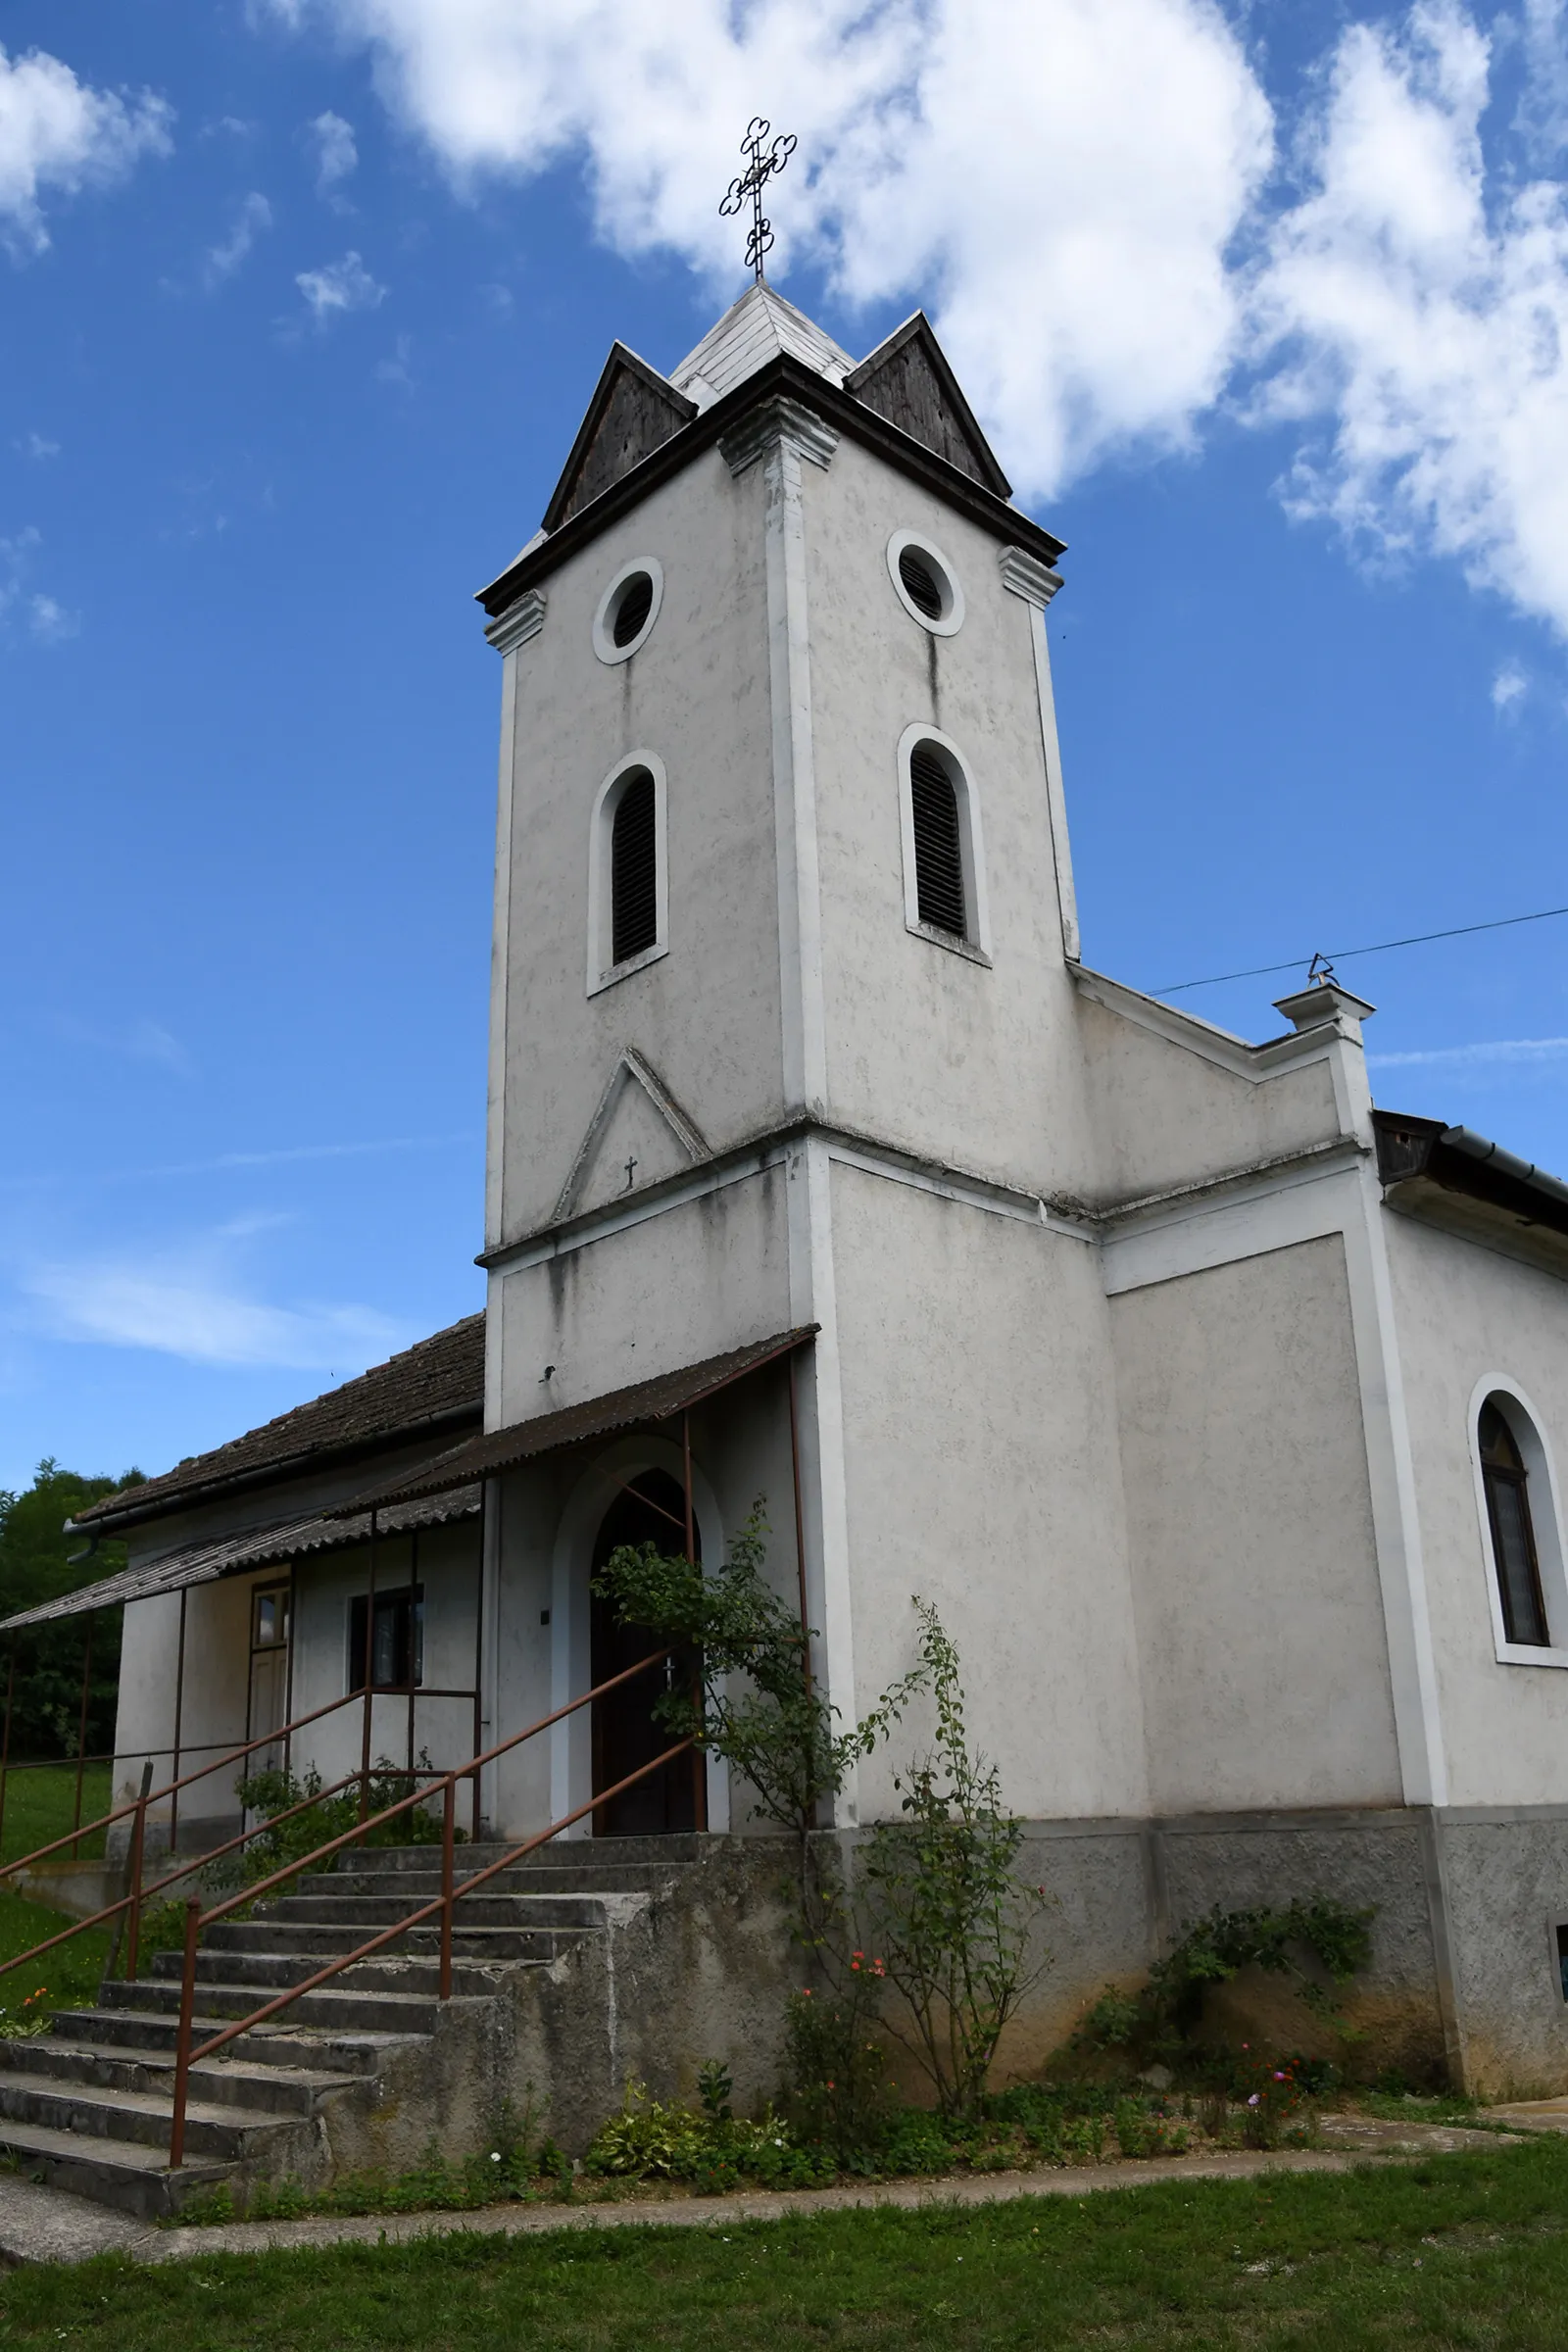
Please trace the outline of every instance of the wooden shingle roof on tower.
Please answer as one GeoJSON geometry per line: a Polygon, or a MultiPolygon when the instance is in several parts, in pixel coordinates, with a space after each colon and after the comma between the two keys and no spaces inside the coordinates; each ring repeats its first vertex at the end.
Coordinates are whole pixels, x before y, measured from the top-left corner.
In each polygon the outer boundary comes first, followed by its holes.
{"type": "Polygon", "coordinates": [[[747,291],[666,379],[619,343],[612,349],[547,512],[543,530],[476,599],[496,619],[632,506],[734,429],[746,413],[781,396],[805,408],[953,504],[1004,544],[1015,544],[1050,566],[1064,551],[1064,543],[1011,506],[1007,482],[923,313],[916,313],[858,365],[815,324],[761,280],[747,291]]]}

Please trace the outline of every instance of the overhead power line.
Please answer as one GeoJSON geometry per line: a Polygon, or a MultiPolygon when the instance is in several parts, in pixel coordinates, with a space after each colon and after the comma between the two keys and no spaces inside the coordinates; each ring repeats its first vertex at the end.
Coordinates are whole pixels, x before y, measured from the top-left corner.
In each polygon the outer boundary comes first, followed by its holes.
{"type": "Polygon", "coordinates": [[[1248,977],[1268,976],[1297,970],[1313,960],[1333,963],[1352,956],[1369,955],[1568,915],[1568,906],[1559,906],[1515,916],[1460,926],[1342,951],[1333,951],[1318,958],[1298,956],[1283,962],[1159,987],[1151,993],[1162,997],[1248,977]]]}

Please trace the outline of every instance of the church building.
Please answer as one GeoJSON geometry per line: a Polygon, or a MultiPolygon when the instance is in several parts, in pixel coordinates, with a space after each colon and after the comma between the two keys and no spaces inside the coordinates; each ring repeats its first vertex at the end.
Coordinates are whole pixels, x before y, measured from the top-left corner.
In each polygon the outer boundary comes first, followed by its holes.
{"type": "MultiPolygon", "coordinates": [[[[1052,1892],[1052,1953],[1014,2062],[1035,2064],[1111,1980],[1129,1984],[1208,1907],[1327,1895],[1377,1907],[1361,2013],[1412,2065],[1475,2088],[1568,2088],[1568,1597],[1557,1464],[1568,1459],[1568,1186],[1466,1129],[1372,1103],[1361,1036],[1373,1008],[1329,976],[1284,997],[1264,1042],[1251,1044],[1095,971],[1082,957],[1047,629],[1063,543],[1023,514],[922,314],[857,362],[760,278],[668,374],[614,346],[539,529],[480,598],[502,683],[483,1312],[268,1426],[82,1513],[82,1535],[125,1538],[131,1565],[50,1613],[125,1603],[118,1788],[319,1712],[289,1747],[332,1782],[373,1754],[451,1770],[607,1681],[640,1654],[589,1593],[610,1548],[647,1536],[714,1563],[760,1498],[774,1578],[813,1630],[812,1671],[847,1723],[914,1662],[914,1594],[935,1604],[959,1648],[971,1732],[1029,1829],[1029,1868],[1052,1892]]],[[[729,1845],[763,1834],[718,1761],[662,1766],[647,1677],[570,1714],[483,1771],[475,1827],[493,1842],[564,1823],[562,1849],[626,1837],[729,1845]]],[[[887,1817],[919,1713],[844,1788],[840,1828],[887,1817]]],[[[220,1780],[155,1816],[185,1851],[231,1828],[237,1800],[220,1780]]]]}

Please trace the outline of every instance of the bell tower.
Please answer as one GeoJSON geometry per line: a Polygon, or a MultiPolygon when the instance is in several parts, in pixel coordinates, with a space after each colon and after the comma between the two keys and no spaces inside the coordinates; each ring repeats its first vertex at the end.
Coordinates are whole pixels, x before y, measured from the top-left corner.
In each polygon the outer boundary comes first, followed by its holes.
{"type": "MultiPolygon", "coordinates": [[[[820,1664],[846,1715],[882,1665],[855,1592],[854,1530],[880,1517],[902,1609],[924,1574],[917,1556],[894,1567],[910,1488],[898,1460],[908,1446],[928,1472],[952,1397],[976,1382],[971,1320],[994,1293],[1011,1317],[1060,1317],[1062,1280],[1103,1304],[1087,1268],[1047,1277],[1023,1240],[1043,1219],[1042,1201],[1088,1188],[1082,1070],[1068,964],[1078,953],[1044,614],[1057,587],[1062,543],[1009,504],[1009,487],[923,314],[857,362],[760,276],[666,376],[619,344],[612,349],[538,532],[480,598],[504,662],[485,1257],[490,1276],[487,1423],[493,1430],[566,1409],[772,1338],[809,1332],[794,1374],[794,1466],[777,1413],[744,1435],[710,1439],[706,1474],[727,1524],[760,1491],[785,1531],[800,1492],[800,1560],[820,1664]],[[888,1478],[905,1493],[891,1519],[872,1497],[888,1478]]],[[[993,1432],[1017,1417],[1016,1383],[1004,1410],[976,1397],[993,1432]]],[[[1109,1376],[1067,1367],[1084,1393],[1109,1376]]]]}

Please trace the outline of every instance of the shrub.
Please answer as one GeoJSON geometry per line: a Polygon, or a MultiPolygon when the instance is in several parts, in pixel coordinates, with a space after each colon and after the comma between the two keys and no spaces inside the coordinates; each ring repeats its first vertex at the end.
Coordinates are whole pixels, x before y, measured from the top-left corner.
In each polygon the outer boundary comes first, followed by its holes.
{"type": "Polygon", "coordinates": [[[1173,1950],[1152,1968],[1145,1986],[1133,1996],[1108,1986],[1080,2025],[1071,2046],[1098,2050],[1122,2049],[1141,2059],[1192,2060],[1192,2037],[1209,1985],[1231,1980],[1250,1964],[1286,1978],[1307,2008],[1348,2032],[1333,1996],[1302,1964],[1303,1957],[1315,1960],[1338,1987],[1370,1964],[1372,1909],[1354,1910],[1328,1896],[1314,1895],[1276,1909],[1257,1907],[1227,1912],[1217,1907],[1188,1930],[1173,1950]]]}
{"type": "Polygon", "coordinates": [[[1002,2032],[1050,1956],[1031,1949],[1046,1889],[1025,1885],[1015,1870],[1023,1833],[1021,1822],[1003,1807],[998,1770],[968,1743],[957,1653],[934,1607],[915,1598],[922,1660],[916,1677],[933,1690],[937,1719],[935,1745],[894,1784],[902,1792],[903,1821],[873,1827],[862,1867],[890,1983],[902,1997],[910,2023],[901,2034],[928,2073],[944,2113],[959,2118],[977,2115],[1002,2032]]]}

